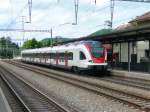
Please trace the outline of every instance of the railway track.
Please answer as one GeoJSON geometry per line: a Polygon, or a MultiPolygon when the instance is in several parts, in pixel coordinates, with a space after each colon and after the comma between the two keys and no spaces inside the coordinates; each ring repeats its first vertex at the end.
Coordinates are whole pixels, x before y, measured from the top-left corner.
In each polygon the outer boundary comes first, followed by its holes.
{"type": "MultiPolygon", "coordinates": [[[[49,72],[39,68],[40,67],[35,67],[33,66],[20,63],[16,62],[9,62],[9,63],[14,65],[31,71],[36,73],[44,75],[48,77],[54,78],[55,79],[60,80],[64,82],[69,83],[71,84],[79,87],[93,92],[100,95],[110,98],[114,100],[114,99],[120,102],[124,102],[123,103],[133,107],[142,110],[140,111],[150,112],[150,99],[145,98],[138,96],[135,94],[131,94],[124,91],[121,91],[117,90],[107,87],[105,87],[101,85],[89,82],[84,80],[71,77],[70,77],[63,75],[52,72],[49,71],[49,72]]],[[[143,86],[139,87],[142,88],[142,87],[143,86]]],[[[129,86],[129,83],[128,84],[129,86]]]]}
{"type": "MultiPolygon", "coordinates": [[[[7,70],[4,67],[0,66],[0,74],[1,80],[3,80],[7,85],[10,89],[11,91],[15,96],[17,100],[18,105],[21,105],[21,108],[13,108],[13,112],[45,112],[69,112],[69,110],[67,110],[63,107],[54,101],[50,99],[45,95],[41,93],[41,92],[34,88],[30,85],[24,81],[15,76],[15,74],[14,73],[7,70]]],[[[76,112],[78,111],[73,111],[76,112]]]]}
{"type": "MultiPolygon", "coordinates": [[[[123,76],[110,76],[109,74],[109,77],[99,77],[101,78],[97,77],[92,77],[92,74],[90,78],[97,79],[109,82],[123,85],[131,87],[140,88],[138,89],[148,90],[149,92],[150,88],[150,81],[148,80],[141,79],[128,77],[129,78],[127,78],[123,76]]],[[[17,64],[21,63],[18,61],[16,62],[15,60],[14,63],[19,63],[17,64]]],[[[66,72],[69,73],[71,72],[66,72]]],[[[22,62],[21,64],[23,64],[22,62]]]]}
{"type": "Polygon", "coordinates": [[[15,112],[27,112],[27,110],[23,104],[22,104],[18,98],[7,84],[3,78],[2,78],[0,74],[0,86],[2,89],[4,93],[8,103],[10,105],[11,109],[10,111],[15,112]]]}
{"type": "Polygon", "coordinates": [[[132,79],[129,78],[126,78],[118,76],[110,76],[112,77],[107,77],[101,78],[101,80],[108,81],[114,83],[123,85],[131,87],[133,87],[141,89],[150,91],[150,82],[143,80],[130,78],[132,79]]]}
{"type": "MultiPolygon", "coordinates": [[[[148,90],[149,92],[150,88],[150,81],[148,80],[141,79],[135,78],[129,78],[131,77],[126,78],[123,76],[116,76],[102,77],[98,78],[100,77],[92,77],[92,74],[90,78],[95,79],[97,79],[109,82],[123,85],[137,88],[145,90],[148,90]]],[[[12,62],[20,64],[24,64],[19,62],[14,61],[10,61],[12,62]]]]}

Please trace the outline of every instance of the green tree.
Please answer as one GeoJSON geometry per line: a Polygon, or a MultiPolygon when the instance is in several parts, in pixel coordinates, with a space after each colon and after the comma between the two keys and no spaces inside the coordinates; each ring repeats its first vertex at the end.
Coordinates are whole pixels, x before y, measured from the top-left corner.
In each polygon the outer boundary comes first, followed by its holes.
{"type": "Polygon", "coordinates": [[[19,54],[19,46],[16,44],[12,42],[10,37],[4,37],[0,38],[0,58],[13,58],[14,55],[19,54]]]}
{"type": "Polygon", "coordinates": [[[42,46],[41,43],[40,43],[34,38],[30,40],[28,40],[24,42],[22,47],[26,49],[30,49],[39,48],[42,46]]]}

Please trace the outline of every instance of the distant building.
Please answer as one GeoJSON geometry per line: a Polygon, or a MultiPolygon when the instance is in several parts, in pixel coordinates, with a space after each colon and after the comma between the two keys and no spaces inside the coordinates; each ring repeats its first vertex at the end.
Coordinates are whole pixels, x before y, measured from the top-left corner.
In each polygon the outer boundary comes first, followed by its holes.
{"type": "Polygon", "coordinates": [[[150,11],[140,16],[137,16],[136,18],[129,22],[133,27],[138,27],[150,25],[150,11]]]}
{"type": "Polygon", "coordinates": [[[140,16],[138,16],[134,19],[125,24],[121,25],[120,25],[116,28],[114,29],[117,30],[124,30],[133,28],[146,26],[150,25],[150,11],[140,16]]]}
{"type": "Polygon", "coordinates": [[[126,23],[126,24],[119,25],[119,26],[114,29],[116,30],[125,30],[131,28],[131,24],[130,23],[126,23]]]}

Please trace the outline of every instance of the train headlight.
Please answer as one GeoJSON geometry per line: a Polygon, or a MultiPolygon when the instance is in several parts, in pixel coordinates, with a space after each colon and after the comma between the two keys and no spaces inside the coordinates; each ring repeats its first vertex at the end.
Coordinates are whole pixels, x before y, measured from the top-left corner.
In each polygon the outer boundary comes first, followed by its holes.
{"type": "Polygon", "coordinates": [[[92,60],[87,61],[93,63],[93,60],[92,60]]]}

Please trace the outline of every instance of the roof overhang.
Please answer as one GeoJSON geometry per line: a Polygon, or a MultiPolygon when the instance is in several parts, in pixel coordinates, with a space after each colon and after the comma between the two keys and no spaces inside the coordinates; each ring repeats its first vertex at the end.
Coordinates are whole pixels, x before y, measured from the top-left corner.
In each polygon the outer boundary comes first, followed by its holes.
{"type": "Polygon", "coordinates": [[[149,40],[150,38],[150,26],[143,26],[145,27],[141,27],[127,30],[118,31],[114,31],[110,33],[101,35],[93,36],[89,36],[80,38],[74,39],[61,43],[62,44],[73,42],[77,41],[88,40],[95,40],[100,41],[104,43],[111,43],[116,42],[114,43],[120,42],[135,41],[145,40],[149,40]]]}

